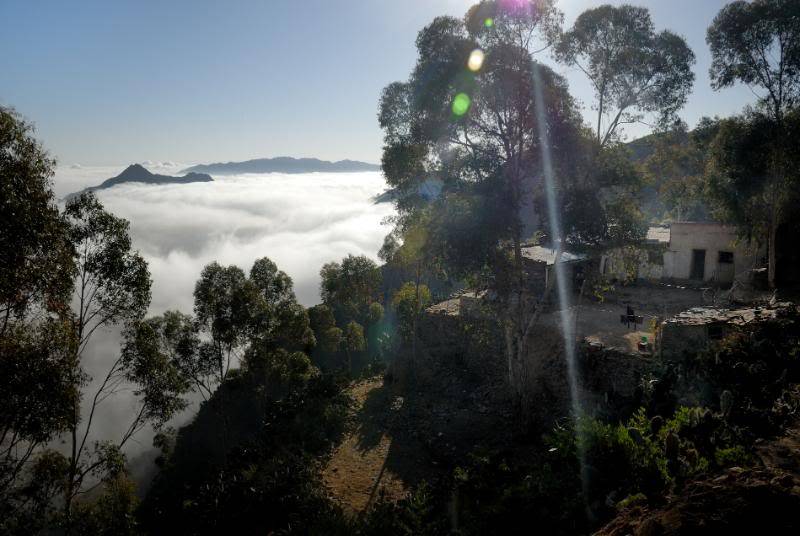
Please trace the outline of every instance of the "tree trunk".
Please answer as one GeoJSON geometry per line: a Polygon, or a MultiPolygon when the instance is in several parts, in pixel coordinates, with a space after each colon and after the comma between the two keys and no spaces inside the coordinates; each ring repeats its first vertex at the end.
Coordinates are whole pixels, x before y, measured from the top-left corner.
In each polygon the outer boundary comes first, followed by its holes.
{"type": "Polygon", "coordinates": [[[768,234],[768,284],[770,289],[774,289],[776,286],[776,246],[777,224],[774,211],[773,210],[770,219],[768,234]]]}

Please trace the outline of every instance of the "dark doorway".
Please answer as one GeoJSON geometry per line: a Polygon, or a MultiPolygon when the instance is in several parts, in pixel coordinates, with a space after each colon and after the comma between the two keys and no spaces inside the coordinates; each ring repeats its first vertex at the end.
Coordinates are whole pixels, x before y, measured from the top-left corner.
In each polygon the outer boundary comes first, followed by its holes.
{"type": "Polygon", "coordinates": [[[705,269],[705,260],[706,250],[696,250],[692,250],[692,260],[690,276],[691,279],[702,280],[704,279],[705,269]]]}

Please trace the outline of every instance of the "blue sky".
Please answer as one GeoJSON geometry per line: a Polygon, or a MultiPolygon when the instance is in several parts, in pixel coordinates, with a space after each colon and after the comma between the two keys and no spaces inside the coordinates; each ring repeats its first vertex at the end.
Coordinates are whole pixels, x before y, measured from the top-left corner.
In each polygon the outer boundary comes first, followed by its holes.
{"type": "MultiPolygon", "coordinates": [[[[376,117],[379,92],[387,83],[407,78],[415,60],[415,33],[440,13],[461,16],[472,3],[468,0],[250,0],[88,1],[0,0],[0,104],[12,106],[36,124],[38,135],[62,164],[111,165],[147,160],[189,162],[222,161],[281,155],[380,161],[381,136],[376,117]]],[[[755,98],[744,86],[715,93],[710,89],[707,74],[710,58],[704,38],[707,26],[725,2],[714,0],[635,0],[629,3],[650,7],[657,30],[668,28],[684,36],[697,55],[695,90],[682,114],[691,126],[703,115],[730,115],[755,98]]],[[[580,73],[556,66],[569,80],[573,94],[588,105],[592,97],[580,73]]],[[[560,0],[568,24],[583,10],[599,3],[587,0],[560,0]]],[[[632,137],[646,132],[631,131],[632,137]]]]}

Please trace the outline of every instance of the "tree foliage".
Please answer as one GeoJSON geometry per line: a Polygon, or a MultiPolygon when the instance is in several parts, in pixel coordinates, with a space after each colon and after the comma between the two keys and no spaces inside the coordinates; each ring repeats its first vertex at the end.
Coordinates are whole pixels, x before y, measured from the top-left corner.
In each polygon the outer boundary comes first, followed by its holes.
{"type": "Polygon", "coordinates": [[[564,15],[557,9],[555,0],[525,0],[511,3],[500,0],[483,0],[469,8],[465,16],[465,23],[468,33],[485,47],[494,43],[511,43],[534,54],[548,48],[556,38],[560,30],[564,15]]]}
{"type": "MultiPolygon", "coordinates": [[[[746,238],[763,244],[772,238],[775,228],[788,217],[794,217],[792,209],[800,199],[800,178],[796,170],[800,160],[800,154],[794,146],[791,137],[800,134],[800,113],[794,112],[785,117],[782,128],[770,117],[757,112],[750,112],[740,116],[726,119],[721,122],[719,132],[710,147],[708,175],[708,188],[720,218],[737,224],[746,238]]],[[[769,241],[768,246],[774,249],[774,243],[769,241]]]]}
{"type": "Polygon", "coordinates": [[[321,296],[323,303],[331,309],[339,325],[344,325],[352,319],[363,323],[368,319],[370,305],[379,299],[381,281],[382,275],[375,262],[365,256],[355,256],[351,254],[344,258],[341,262],[331,262],[324,265],[320,271],[321,281],[321,296]]]}
{"type": "MultiPolygon", "coordinates": [[[[727,132],[723,132],[717,145],[715,170],[717,174],[713,190],[725,213],[736,223],[750,225],[756,220],[768,252],[768,281],[774,288],[777,268],[776,239],[778,229],[785,221],[787,201],[797,194],[797,151],[791,135],[796,135],[796,108],[800,90],[800,6],[795,2],[784,0],[756,0],[752,2],[737,1],[730,3],[719,12],[706,34],[712,55],[710,74],[713,89],[729,87],[738,82],[748,85],[758,97],[757,105],[766,118],[759,118],[759,113],[746,113],[748,126],[732,121],[727,132]],[[750,144],[738,144],[729,137],[735,128],[749,137],[750,144]],[[748,187],[742,193],[721,189],[725,180],[748,187]],[[735,177],[747,166],[756,176],[751,180],[735,177]],[[751,216],[742,211],[747,204],[755,210],[751,216]],[[748,156],[756,157],[753,163],[748,162],[748,156]],[[763,94],[758,94],[753,88],[759,88],[763,94]],[[759,147],[757,155],[752,151],[759,147]]],[[[746,228],[744,234],[752,235],[752,228],[746,228]]]]}
{"type": "MultiPolygon", "coordinates": [[[[385,87],[381,100],[379,121],[384,131],[383,169],[389,183],[399,191],[400,231],[404,233],[424,210],[431,214],[423,216],[435,227],[440,222],[445,237],[459,231],[459,224],[467,223],[480,232],[474,233],[469,250],[451,248],[456,242],[436,241],[435,231],[430,231],[431,248],[448,256],[451,262],[460,254],[469,268],[486,265],[504,240],[517,244],[543,220],[532,211],[535,191],[541,192],[541,148],[536,111],[535,79],[540,80],[547,132],[554,156],[558,177],[566,177],[580,158],[560,158],[582,141],[582,131],[579,115],[562,79],[545,66],[534,63],[528,50],[502,37],[516,19],[510,14],[496,19],[491,27],[471,35],[465,23],[451,17],[439,17],[421,31],[417,39],[418,61],[407,82],[397,82],[385,87]],[[431,200],[419,193],[432,181],[441,185],[441,193],[431,200]],[[467,67],[469,57],[477,49],[484,57],[481,67],[474,72],[467,67]],[[453,105],[460,94],[470,102],[464,113],[455,113],[453,105]]],[[[491,9],[504,9],[499,3],[491,9]]],[[[464,237],[472,234],[465,228],[464,237]]]]}
{"type": "Polygon", "coordinates": [[[13,316],[23,318],[33,310],[65,313],[68,306],[73,284],[74,263],[72,245],[68,240],[66,222],[59,212],[51,187],[51,179],[55,163],[33,136],[33,128],[12,110],[0,106],[0,230],[0,323],[0,336],[4,332],[13,316]]]}
{"type": "Polygon", "coordinates": [[[751,2],[737,0],[728,4],[720,10],[708,30],[706,39],[712,53],[712,62],[709,72],[713,89],[730,87],[737,83],[742,83],[765,92],[759,96],[759,102],[773,119],[780,122],[788,110],[795,107],[800,97],[800,4],[791,0],[755,0],[751,2]]]}
{"type": "Polygon", "coordinates": [[[681,121],[675,123],[668,129],[654,135],[652,152],[641,162],[647,184],[653,191],[653,200],[647,208],[653,218],[680,221],[704,221],[711,218],[705,170],[708,159],[708,148],[718,129],[719,121],[707,117],[702,119],[694,130],[689,131],[687,125],[681,121]]]}
{"type": "Polygon", "coordinates": [[[392,305],[397,312],[399,321],[399,328],[403,337],[410,340],[415,334],[415,327],[417,319],[422,312],[431,303],[431,295],[430,291],[426,285],[417,285],[412,282],[407,282],[401,288],[397,290],[392,299],[392,305]]]}
{"type": "Polygon", "coordinates": [[[683,38],[667,30],[656,33],[648,10],[644,7],[603,5],[583,12],[576,20],[572,28],[562,35],[555,49],[555,55],[558,60],[577,67],[587,76],[595,92],[597,119],[594,127],[596,143],[603,147],[618,135],[618,126],[642,120],[646,114],[656,114],[662,122],[671,118],[685,103],[694,81],[694,75],[691,69],[696,57],[683,38]]]}

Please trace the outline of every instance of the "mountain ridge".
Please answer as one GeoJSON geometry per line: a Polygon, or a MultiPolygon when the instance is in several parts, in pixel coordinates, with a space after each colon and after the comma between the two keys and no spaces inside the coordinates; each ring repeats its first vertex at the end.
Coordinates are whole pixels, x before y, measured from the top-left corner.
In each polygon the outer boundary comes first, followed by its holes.
{"type": "Polygon", "coordinates": [[[245,173],[286,173],[293,174],[317,172],[351,172],[380,171],[380,165],[347,159],[332,162],[315,158],[298,158],[282,156],[271,158],[261,158],[235,162],[220,162],[190,166],[181,172],[186,173],[210,173],[222,175],[245,173]]]}

